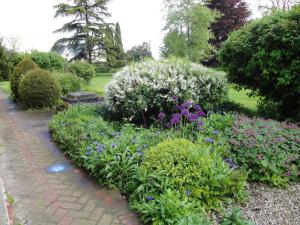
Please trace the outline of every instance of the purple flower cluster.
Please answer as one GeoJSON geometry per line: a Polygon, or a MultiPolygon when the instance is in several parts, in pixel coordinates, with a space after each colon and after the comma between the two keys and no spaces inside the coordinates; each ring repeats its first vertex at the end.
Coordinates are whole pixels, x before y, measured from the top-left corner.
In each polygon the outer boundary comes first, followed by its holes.
{"type": "MultiPolygon", "coordinates": [[[[164,125],[166,128],[170,128],[177,125],[181,123],[181,121],[185,121],[191,123],[199,122],[197,124],[197,130],[201,130],[204,124],[204,122],[203,121],[199,121],[200,118],[206,116],[202,109],[198,104],[194,105],[193,105],[192,101],[187,101],[181,104],[177,104],[178,102],[178,97],[176,96],[172,96],[171,98],[176,105],[174,108],[178,111],[171,115],[171,119],[164,125]]],[[[166,113],[164,112],[160,112],[157,117],[161,123],[166,117],[166,113]]]]}

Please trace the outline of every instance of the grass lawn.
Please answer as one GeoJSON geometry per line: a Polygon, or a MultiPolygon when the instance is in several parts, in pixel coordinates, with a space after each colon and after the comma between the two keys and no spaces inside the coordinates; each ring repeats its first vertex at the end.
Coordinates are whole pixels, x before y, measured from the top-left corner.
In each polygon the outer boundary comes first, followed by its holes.
{"type": "Polygon", "coordinates": [[[256,97],[250,97],[246,94],[250,93],[250,91],[244,89],[240,91],[235,90],[234,88],[230,88],[229,93],[229,98],[237,103],[239,103],[241,104],[252,111],[256,111],[257,110],[257,106],[258,98],[256,97]]]}
{"type": "Polygon", "coordinates": [[[90,83],[83,86],[83,90],[96,93],[101,96],[105,95],[104,94],[104,89],[105,85],[111,81],[112,79],[112,74],[110,73],[98,73],[96,76],[91,79],[90,83]]]}
{"type": "Polygon", "coordinates": [[[1,81],[0,84],[0,90],[1,88],[4,92],[9,93],[10,93],[10,82],[8,81],[1,81]]]}

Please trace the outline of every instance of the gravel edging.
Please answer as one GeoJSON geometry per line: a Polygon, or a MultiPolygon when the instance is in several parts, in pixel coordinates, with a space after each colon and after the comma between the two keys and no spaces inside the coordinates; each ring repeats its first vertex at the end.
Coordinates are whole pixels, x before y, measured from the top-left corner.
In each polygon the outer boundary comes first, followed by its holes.
{"type": "Polygon", "coordinates": [[[273,188],[263,184],[253,183],[249,185],[249,199],[244,207],[242,207],[243,213],[245,217],[253,222],[257,225],[300,225],[300,184],[292,184],[286,189],[273,188]]]}

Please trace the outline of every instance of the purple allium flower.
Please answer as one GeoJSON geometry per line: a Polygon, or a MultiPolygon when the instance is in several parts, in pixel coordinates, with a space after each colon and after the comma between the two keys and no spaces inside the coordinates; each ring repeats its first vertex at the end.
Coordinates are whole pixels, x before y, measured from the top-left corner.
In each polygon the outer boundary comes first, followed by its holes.
{"type": "Polygon", "coordinates": [[[158,119],[162,121],[166,116],[167,115],[163,112],[160,112],[158,115],[158,119]]]}
{"type": "Polygon", "coordinates": [[[191,190],[187,190],[186,192],[186,196],[190,196],[192,192],[191,190]]]}
{"type": "Polygon", "coordinates": [[[170,98],[174,101],[173,102],[177,103],[178,101],[178,97],[177,96],[173,96],[170,98]]]}
{"type": "Polygon", "coordinates": [[[230,158],[226,158],[222,160],[225,162],[226,162],[230,169],[234,170],[239,168],[237,164],[235,163],[233,159],[230,158]]]}
{"type": "Polygon", "coordinates": [[[206,114],[201,110],[197,112],[197,115],[200,117],[206,116],[206,114]]]}
{"type": "Polygon", "coordinates": [[[203,110],[201,108],[198,104],[193,107],[195,111],[197,111],[198,112],[203,110]]]}
{"type": "Polygon", "coordinates": [[[214,139],[210,138],[206,138],[206,142],[210,143],[214,143],[214,139]]]}
{"type": "Polygon", "coordinates": [[[146,201],[148,202],[154,200],[154,197],[150,196],[147,196],[146,201]]]}
{"type": "Polygon", "coordinates": [[[183,103],[182,102],[181,107],[186,108],[188,108],[193,104],[189,101],[187,101],[183,103]]]}
{"type": "Polygon", "coordinates": [[[180,114],[176,113],[178,114],[173,114],[172,117],[171,122],[170,120],[172,126],[173,125],[174,125],[179,123],[181,118],[181,114],[180,114]]]}
{"type": "Polygon", "coordinates": [[[194,122],[198,120],[199,116],[196,114],[190,114],[188,117],[188,121],[190,122],[194,122]]]}
{"type": "Polygon", "coordinates": [[[181,110],[181,115],[185,116],[187,119],[190,114],[189,110],[184,108],[184,109],[181,110]]]}

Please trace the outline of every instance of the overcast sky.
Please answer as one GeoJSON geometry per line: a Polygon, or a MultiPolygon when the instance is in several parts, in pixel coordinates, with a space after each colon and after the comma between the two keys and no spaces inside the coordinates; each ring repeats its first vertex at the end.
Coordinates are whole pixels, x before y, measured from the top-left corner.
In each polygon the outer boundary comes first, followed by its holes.
{"type": "MultiPolygon", "coordinates": [[[[56,40],[61,37],[61,34],[53,34],[54,30],[59,28],[68,19],[53,19],[54,14],[53,5],[66,1],[64,0],[0,0],[0,36],[3,36],[9,48],[11,40],[17,39],[18,47],[18,51],[28,51],[35,49],[42,51],[48,51],[56,40]]],[[[127,50],[133,46],[141,43],[145,41],[151,41],[152,51],[156,58],[159,54],[159,46],[161,45],[162,31],[164,24],[162,9],[162,0],[112,0],[109,6],[109,11],[113,16],[107,20],[114,22],[118,21],[121,25],[124,48],[127,50]]],[[[253,5],[254,0],[246,0],[253,5]]],[[[256,11],[256,6],[251,8],[256,11]]],[[[259,15],[255,11],[254,15],[259,15]]]]}

